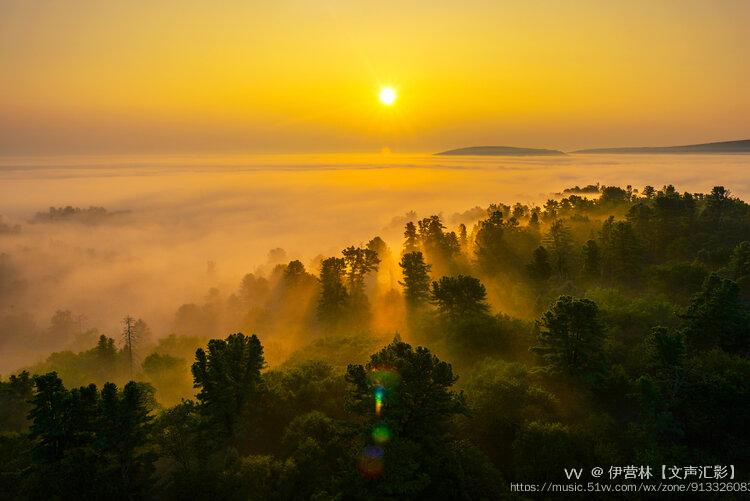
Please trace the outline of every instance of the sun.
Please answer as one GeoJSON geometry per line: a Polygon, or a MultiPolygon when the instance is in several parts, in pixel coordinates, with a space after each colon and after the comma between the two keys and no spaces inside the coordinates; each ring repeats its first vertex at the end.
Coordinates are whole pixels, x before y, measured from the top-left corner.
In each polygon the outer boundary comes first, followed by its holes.
{"type": "Polygon", "coordinates": [[[391,106],[396,100],[397,96],[396,91],[392,87],[386,86],[388,87],[384,87],[380,90],[379,97],[381,103],[387,106],[391,106]]]}

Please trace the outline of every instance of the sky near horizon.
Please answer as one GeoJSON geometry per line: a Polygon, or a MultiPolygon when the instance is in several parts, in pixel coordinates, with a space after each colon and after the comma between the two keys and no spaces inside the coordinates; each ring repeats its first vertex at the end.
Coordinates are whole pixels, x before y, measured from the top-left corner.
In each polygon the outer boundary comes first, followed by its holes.
{"type": "Polygon", "coordinates": [[[356,151],[431,151],[482,144],[569,149],[604,146],[681,144],[750,138],[750,1],[484,1],[358,1],[136,0],[109,3],[90,0],[0,0],[0,155],[96,154],[111,153],[356,151]],[[381,87],[391,85],[399,95],[393,106],[384,106],[377,100],[381,87]]]}

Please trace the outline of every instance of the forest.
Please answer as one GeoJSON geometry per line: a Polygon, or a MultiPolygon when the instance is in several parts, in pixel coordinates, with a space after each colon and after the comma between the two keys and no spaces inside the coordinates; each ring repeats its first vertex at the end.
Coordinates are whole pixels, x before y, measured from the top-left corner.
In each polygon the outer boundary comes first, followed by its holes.
{"type": "MultiPolygon", "coordinates": [[[[520,496],[510,492],[510,483],[563,481],[563,468],[636,465],[734,465],[739,479],[746,479],[750,461],[750,235],[750,206],[719,185],[707,193],[680,192],[673,186],[638,188],[595,185],[567,188],[541,206],[497,203],[448,219],[440,215],[405,220],[400,249],[378,237],[306,263],[293,259],[263,273],[248,273],[230,294],[213,287],[202,302],[177,307],[172,332],[156,334],[138,315],[124,319],[121,337],[83,328],[71,311],[57,310],[46,329],[32,328],[22,313],[8,313],[1,324],[17,338],[75,339],[81,350],[60,348],[38,363],[0,379],[0,499],[493,499],[520,496]]],[[[51,209],[36,220],[84,217],[89,222],[110,215],[103,209],[51,209]]]]}

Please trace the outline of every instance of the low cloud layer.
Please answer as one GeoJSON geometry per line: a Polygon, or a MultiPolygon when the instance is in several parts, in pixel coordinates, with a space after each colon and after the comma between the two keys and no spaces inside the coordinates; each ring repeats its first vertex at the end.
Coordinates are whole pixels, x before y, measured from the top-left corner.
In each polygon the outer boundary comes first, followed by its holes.
{"type": "MultiPolygon", "coordinates": [[[[281,259],[300,259],[315,274],[315,258],[338,254],[344,246],[362,244],[378,234],[397,252],[405,220],[440,213],[450,227],[482,216],[475,208],[498,202],[538,203],[569,186],[594,183],[657,187],[673,183],[680,191],[706,191],[720,183],[742,198],[750,198],[749,156],[573,156],[538,159],[479,158],[471,159],[397,155],[333,156],[197,157],[21,159],[0,159],[0,315],[28,313],[43,330],[55,310],[68,310],[81,317],[81,322],[111,336],[118,332],[121,318],[127,313],[146,320],[157,337],[169,334],[177,308],[183,303],[203,301],[211,286],[226,294],[235,291],[246,272],[266,272],[281,259]],[[105,207],[107,216],[95,212],[79,217],[34,217],[52,207],[105,207]]],[[[45,356],[53,344],[7,351],[0,364],[2,374],[45,356]]],[[[0,336],[23,335],[7,325],[0,336]]]]}

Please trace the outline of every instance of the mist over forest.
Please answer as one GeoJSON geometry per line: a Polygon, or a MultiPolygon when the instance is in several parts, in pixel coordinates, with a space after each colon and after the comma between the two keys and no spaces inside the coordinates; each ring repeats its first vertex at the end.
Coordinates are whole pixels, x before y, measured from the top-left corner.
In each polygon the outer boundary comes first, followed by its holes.
{"type": "Polygon", "coordinates": [[[295,159],[274,159],[274,166],[147,166],[83,168],[5,167],[0,235],[0,303],[2,487],[20,497],[47,498],[55,493],[170,498],[285,499],[335,496],[496,498],[508,492],[508,482],[556,479],[566,464],[750,464],[750,445],[743,431],[750,411],[746,381],[750,375],[750,210],[745,157],[703,160],[597,158],[574,166],[569,159],[448,160],[442,166],[420,157],[400,157],[356,166],[344,157],[328,167],[306,159],[306,168],[291,168],[295,159]],[[658,181],[636,184],[617,180],[648,178],[658,181]]]}
{"type": "MultiPolygon", "coordinates": [[[[0,334],[4,355],[0,363],[0,374],[43,360],[51,351],[84,349],[100,333],[117,338],[124,315],[142,318],[151,328],[153,341],[179,331],[177,312],[182,305],[206,303],[208,296],[226,302],[237,290],[247,272],[269,280],[275,267],[298,258],[310,273],[317,274],[321,258],[337,254],[348,245],[363,245],[376,236],[382,237],[397,258],[405,222],[436,214],[454,231],[461,222],[471,229],[492,203],[519,201],[526,204],[542,204],[568,186],[591,184],[592,180],[624,186],[642,178],[656,187],[680,181],[683,190],[704,191],[720,181],[740,196],[750,196],[746,156],[687,157],[661,156],[632,159],[625,157],[541,159],[449,159],[416,155],[328,156],[293,155],[249,157],[176,157],[4,159],[0,171],[0,254],[0,334]],[[52,317],[58,312],[70,312],[69,327],[52,327],[52,317]]],[[[494,310],[521,314],[527,310],[503,299],[490,295],[494,310]]],[[[276,339],[280,346],[266,351],[274,361],[280,361],[294,349],[286,340],[276,339]]],[[[393,262],[386,272],[381,264],[380,279],[392,286],[401,274],[393,262]]]]}

